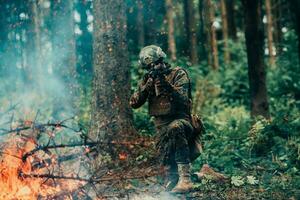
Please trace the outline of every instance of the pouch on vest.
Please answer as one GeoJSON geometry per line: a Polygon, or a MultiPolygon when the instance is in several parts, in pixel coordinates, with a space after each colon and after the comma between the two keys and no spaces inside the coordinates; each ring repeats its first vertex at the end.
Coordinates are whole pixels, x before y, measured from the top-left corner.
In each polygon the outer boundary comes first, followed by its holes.
{"type": "Polygon", "coordinates": [[[193,133],[193,137],[191,139],[189,143],[190,149],[190,157],[191,161],[194,161],[203,151],[201,136],[204,134],[205,130],[203,123],[200,117],[196,115],[192,114],[191,117],[191,123],[194,129],[193,133]]]}

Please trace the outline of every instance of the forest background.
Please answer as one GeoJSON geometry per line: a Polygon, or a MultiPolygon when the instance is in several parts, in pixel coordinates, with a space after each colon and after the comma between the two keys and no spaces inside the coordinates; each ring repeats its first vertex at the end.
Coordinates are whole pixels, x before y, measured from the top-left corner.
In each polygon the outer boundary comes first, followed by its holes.
{"type": "MultiPolygon", "coordinates": [[[[193,164],[193,171],[199,171],[203,164],[208,164],[216,170],[230,177],[230,183],[220,186],[208,177],[195,185],[201,190],[208,192],[214,191],[225,198],[236,195],[237,198],[249,198],[259,194],[261,198],[282,199],[300,199],[300,115],[299,16],[299,0],[183,0],[137,0],[117,1],[91,0],[0,0],[0,114],[0,123],[4,131],[9,125],[7,119],[16,124],[33,119],[39,112],[39,121],[53,121],[62,120],[72,117],[77,121],[88,137],[96,139],[103,138],[108,141],[138,133],[142,136],[148,137],[154,134],[152,120],[147,113],[147,105],[133,112],[128,105],[129,96],[136,87],[144,72],[138,64],[138,53],[144,45],[156,44],[168,53],[168,62],[173,66],[181,66],[188,70],[192,81],[193,99],[193,112],[201,116],[205,124],[206,132],[203,136],[204,152],[193,164]],[[232,195],[232,187],[236,194],[232,195]]],[[[57,134],[54,141],[80,141],[87,136],[80,136],[57,134]]],[[[40,137],[39,141],[42,145],[44,140],[40,137]]],[[[148,153],[141,155],[146,159],[148,153]]],[[[4,142],[6,135],[1,137],[4,142]]]]}

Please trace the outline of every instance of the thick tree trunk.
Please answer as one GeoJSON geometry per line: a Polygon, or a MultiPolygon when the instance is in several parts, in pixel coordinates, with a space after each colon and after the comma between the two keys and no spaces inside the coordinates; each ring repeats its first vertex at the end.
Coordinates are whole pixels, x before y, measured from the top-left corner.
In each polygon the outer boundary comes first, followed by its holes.
{"type": "Polygon", "coordinates": [[[205,0],[206,14],[205,13],[206,19],[206,27],[207,37],[209,49],[210,50],[208,53],[208,62],[212,67],[213,70],[218,70],[219,66],[218,55],[218,50],[217,43],[215,26],[213,25],[215,18],[213,5],[211,1],[212,0],[205,0]]]}
{"type": "Polygon", "coordinates": [[[237,30],[235,20],[235,11],[234,7],[235,3],[235,0],[224,0],[226,5],[227,14],[228,26],[228,34],[230,39],[235,40],[237,39],[237,30]]]}
{"type": "Polygon", "coordinates": [[[94,59],[94,75],[93,86],[92,109],[92,120],[90,130],[90,137],[96,140],[100,140],[111,141],[113,138],[116,139],[135,133],[132,121],[133,117],[132,112],[129,106],[130,90],[130,72],[126,36],[127,27],[126,26],[126,21],[125,2],[122,0],[106,1],[108,0],[94,0],[93,10],[94,14],[94,29],[93,33],[94,39],[93,49],[94,59]]]}
{"type": "Polygon", "coordinates": [[[292,18],[294,22],[296,31],[298,38],[298,55],[299,59],[298,62],[299,64],[297,65],[300,65],[300,11],[299,13],[300,7],[300,1],[298,0],[292,0],[288,3],[290,3],[290,8],[292,12],[292,18]]]}
{"type": "Polygon", "coordinates": [[[144,7],[143,2],[142,0],[138,0],[138,5],[137,22],[138,39],[138,45],[140,48],[144,46],[145,46],[145,37],[144,20],[144,7]]]}
{"type": "Polygon", "coordinates": [[[270,66],[274,66],[275,65],[275,61],[273,45],[273,24],[272,13],[272,9],[271,0],[265,0],[265,4],[267,19],[267,30],[268,46],[269,58],[269,62],[270,66]]]}
{"type": "Polygon", "coordinates": [[[171,56],[170,55],[171,60],[175,61],[176,59],[176,45],[174,31],[174,18],[173,20],[174,14],[174,9],[172,0],[167,0],[165,1],[166,7],[166,11],[168,27],[168,49],[171,56]]]}
{"type": "Polygon", "coordinates": [[[196,31],[195,22],[194,5],[193,0],[184,0],[184,5],[185,23],[185,28],[187,36],[188,51],[191,63],[194,64],[198,63],[197,43],[197,36],[196,31]]]}
{"type": "Polygon", "coordinates": [[[229,64],[230,60],[230,54],[228,44],[228,18],[227,13],[226,4],[225,0],[221,0],[221,5],[222,21],[222,30],[223,36],[224,50],[223,48],[224,54],[224,60],[225,64],[229,64]]]}
{"type": "Polygon", "coordinates": [[[261,0],[243,0],[244,11],[245,15],[245,34],[247,51],[248,65],[248,72],[250,89],[251,107],[251,116],[253,117],[261,115],[269,119],[269,107],[267,95],[266,80],[266,74],[263,56],[264,54],[264,33],[262,21],[261,16],[261,0]]]}

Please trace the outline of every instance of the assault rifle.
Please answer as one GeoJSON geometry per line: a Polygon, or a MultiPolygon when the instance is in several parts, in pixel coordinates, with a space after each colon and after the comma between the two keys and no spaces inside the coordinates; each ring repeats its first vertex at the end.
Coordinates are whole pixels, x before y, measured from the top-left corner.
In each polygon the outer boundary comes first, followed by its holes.
{"type": "MultiPolygon", "coordinates": [[[[159,79],[161,83],[163,83],[165,82],[165,78],[164,76],[169,73],[170,69],[165,66],[166,65],[160,64],[155,66],[149,70],[148,76],[152,78],[154,80],[159,79]]],[[[158,96],[164,92],[161,90],[165,87],[163,85],[159,87],[157,84],[154,85],[155,89],[155,95],[158,96]]]]}

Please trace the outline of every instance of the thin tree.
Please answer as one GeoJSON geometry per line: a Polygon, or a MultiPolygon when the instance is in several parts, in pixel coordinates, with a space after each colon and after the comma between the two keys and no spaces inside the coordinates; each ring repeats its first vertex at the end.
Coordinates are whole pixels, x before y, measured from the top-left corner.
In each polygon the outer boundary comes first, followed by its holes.
{"type": "Polygon", "coordinates": [[[194,64],[198,63],[197,43],[197,38],[195,22],[194,5],[193,0],[184,0],[184,5],[185,23],[185,29],[187,36],[188,51],[190,59],[192,64],[194,64]]]}
{"type": "Polygon", "coordinates": [[[281,45],[282,39],[282,0],[276,0],[274,1],[273,10],[273,26],[274,40],[274,44],[276,47],[276,54],[280,54],[282,49],[281,45]]]}
{"type": "Polygon", "coordinates": [[[203,0],[200,0],[199,3],[198,7],[199,13],[199,22],[200,20],[199,29],[199,35],[200,51],[200,55],[201,55],[200,59],[203,60],[207,59],[207,44],[206,40],[205,25],[204,18],[205,18],[204,14],[205,16],[204,8],[204,4],[203,0]]]}
{"type": "Polygon", "coordinates": [[[87,83],[83,80],[86,80],[87,76],[90,76],[92,73],[92,35],[90,31],[88,30],[89,24],[88,16],[87,14],[91,6],[91,2],[87,1],[78,1],[76,6],[78,11],[80,15],[80,19],[79,26],[81,32],[82,33],[77,36],[76,47],[77,59],[77,71],[79,75],[82,79],[84,83],[87,83]]]}
{"type": "Polygon", "coordinates": [[[166,0],[165,2],[166,10],[168,29],[168,49],[171,56],[170,55],[172,61],[176,60],[176,45],[174,31],[174,9],[172,0],[166,0]]]}
{"type": "Polygon", "coordinates": [[[228,20],[226,4],[225,0],[221,0],[221,5],[222,21],[222,32],[223,36],[224,52],[224,58],[225,64],[229,64],[230,60],[230,54],[228,44],[228,20]]]}
{"type": "Polygon", "coordinates": [[[275,64],[275,59],[273,45],[273,24],[272,9],[271,0],[265,0],[265,4],[267,19],[267,30],[268,46],[269,58],[269,62],[270,66],[274,66],[275,64]]]}
{"type": "Polygon", "coordinates": [[[214,24],[215,17],[213,5],[211,0],[205,0],[205,4],[206,10],[205,14],[207,39],[209,49],[208,56],[208,62],[212,67],[213,70],[218,70],[219,66],[218,55],[217,41],[216,36],[216,32],[214,24]]]}
{"type": "Polygon", "coordinates": [[[76,75],[76,49],[75,44],[74,21],[73,13],[74,9],[74,4],[73,0],[65,0],[63,1],[59,0],[55,0],[51,2],[52,9],[51,7],[52,13],[52,25],[51,23],[52,33],[53,50],[54,58],[54,65],[58,74],[61,74],[63,79],[65,80],[69,88],[70,94],[75,92],[73,80],[76,75]]]}
{"type": "Polygon", "coordinates": [[[299,0],[291,0],[289,1],[290,7],[291,12],[292,10],[292,19],[294,23],[296,32],[298,37],[298,58],[299,56],[298,64],[299,62],[298,66],[300,63],[300,14],[299,10],[300,8],[300,4],[299,0]]]}
{"type": "Polygon", "coordinates": [[[245,33],[247,53],[248,63],[248,71],[250,91],[251,109],[251,116],[254,117],[260,115],[269,118],[269,107],[267,94],[266,79],[266,73],[263,56],[264,52],[264,31],[261,16],[261,0],[243,0],[244,13],[245,21],[245,33]]]}
{"type": "Polygon", "coordinates": [[[123,0],[108,1],[106,0],[95,0],[93,5],[94,19],[94,28],[93,35],[94,41],[93,46],[94,72],[92,105],[92,117],[90,131],[90,137],[96,140],[103,140],[108,141],[130,135],[135,132],[132,121],[133,117],[132,112],[129,106],[130,90],[130,72],[126,36],[127,29],[125,3],[123,0]]]}

